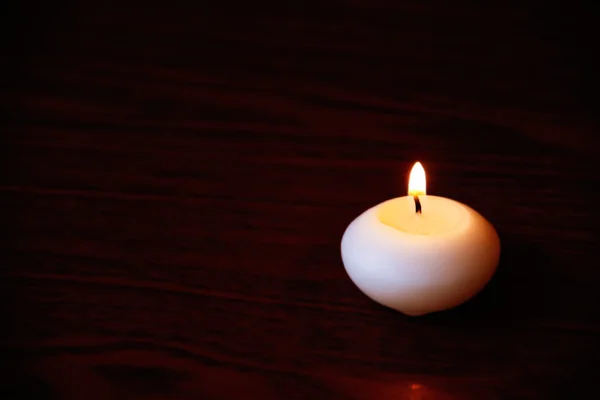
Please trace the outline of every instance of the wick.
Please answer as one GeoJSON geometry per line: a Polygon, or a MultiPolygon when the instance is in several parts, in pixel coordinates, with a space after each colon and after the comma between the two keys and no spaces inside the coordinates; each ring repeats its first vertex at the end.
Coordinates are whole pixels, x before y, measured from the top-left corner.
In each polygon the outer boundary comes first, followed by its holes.
{"type": "Polygon", "coordinates": [[[419,214],[423,213],[422,212],[422,209],[420,199],[419,201],[418,195],[414,195],[413,197],[415,202],[415,212],[419,214]]]}

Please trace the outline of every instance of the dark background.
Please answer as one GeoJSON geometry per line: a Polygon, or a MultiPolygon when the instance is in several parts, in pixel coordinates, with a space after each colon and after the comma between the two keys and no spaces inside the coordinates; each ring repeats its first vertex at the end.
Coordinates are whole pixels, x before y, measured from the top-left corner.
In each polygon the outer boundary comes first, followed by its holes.
{"type": "Polygon", "coordinates": [[[170,2],[132,4],[103,2],[2,2],[2,163],[5,171],[0,185],[5,233],[0,245],[2,385],[6,398],[115,399],[308,399],[447,399],[578,398],[596,387],[600,360],[599,149],[595,73],[597,9],[587,3],[471,2],[357,0],[340,2],[170,2]],[[406,177],[415,160],[422,161],[428,174],[428,192],[462,201],[481,212],[496,226],[504,246],[499,271],[483,293],[455,310],[411,319],[370,302],[348,279],[340,259],[339,244],[346,225],[365,209],[386,199],[406,194],[406,177]]]}

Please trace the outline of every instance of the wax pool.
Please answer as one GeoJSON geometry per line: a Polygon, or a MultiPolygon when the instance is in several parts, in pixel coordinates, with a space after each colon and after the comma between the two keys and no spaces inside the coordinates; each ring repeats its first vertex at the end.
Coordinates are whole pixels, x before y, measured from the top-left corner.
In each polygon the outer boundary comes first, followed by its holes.
{"type": "Polygon", "coordinates": [[[419,197],[422,213],[415,212],[415,200],[412,195],[386,201],[364,212],[349,225],[343,236],[341,245],[342,259],[348,274],[357,287],[373,300],[408,315],[417,316],[454,307],[466,301],[482,289],[494,274],[499,260],[500,242],[494,227],[476,211],[461,203],[442,197],[424,195],[419,197]]]}

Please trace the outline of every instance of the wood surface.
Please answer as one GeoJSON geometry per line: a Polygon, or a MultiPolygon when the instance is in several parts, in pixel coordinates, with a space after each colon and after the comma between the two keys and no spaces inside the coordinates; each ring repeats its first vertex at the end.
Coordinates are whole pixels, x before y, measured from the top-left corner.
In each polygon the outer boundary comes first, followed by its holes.
{"type": "Polygon", "coordinates": [[[600,358],[600,236],[600,170],[597,108],[593,100],[594,10],[587,7],[510,2],[463,4],[357,0],[342,2],[170,2],[129,4],[104,2],[8,2],[3,9],[2,123],[3,175],[0,188],[6,234],[1,247],[3,398],[68,399],[437,399],[580,398],[597,387],[600,358]],[[407,317],[375,304],[359,292],[346,275],[339,254],[341,236],[352,219],[378,202],[405,194],[408,171],[417,159],[427,168],[429,192],[466,203],[487,217],[497,228],[504,248],[498,273],[482,293],[458,309],[417,318],[407,317]]]}

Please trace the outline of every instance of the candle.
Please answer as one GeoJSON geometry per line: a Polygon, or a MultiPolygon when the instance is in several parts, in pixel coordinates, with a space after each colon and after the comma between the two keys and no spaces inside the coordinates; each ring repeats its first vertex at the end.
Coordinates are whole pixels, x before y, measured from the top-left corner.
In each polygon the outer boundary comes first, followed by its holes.
{"type": "Polygon", "coordinates": [[[500,242],[494,227],[480,214],[464,204],[442,197],[426,195],[426,181],[424,168],[417,162],[410,173],[408,195],[386,201],[364,212],[349,225],[342,238],[341,249],[343,263],[350,278],[361,291],[376,302],[411,316],[417,316],[458,306],[472,297],[482,289],[494,274],[499,260],[500,242]]]}

